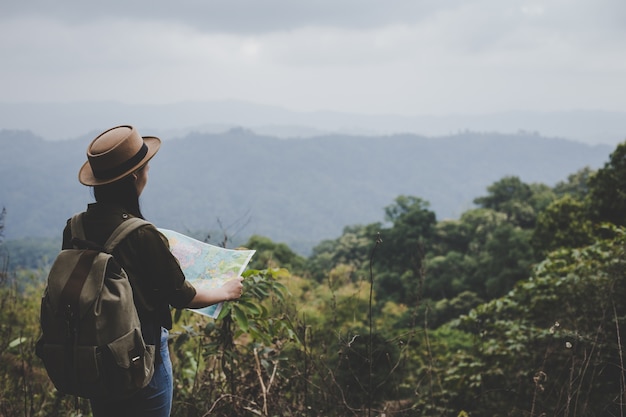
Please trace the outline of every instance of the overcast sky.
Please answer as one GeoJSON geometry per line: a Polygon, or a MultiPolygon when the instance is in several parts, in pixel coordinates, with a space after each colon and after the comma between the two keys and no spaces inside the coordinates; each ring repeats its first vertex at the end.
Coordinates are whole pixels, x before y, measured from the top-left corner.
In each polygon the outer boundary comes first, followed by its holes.
{"type": "Polygon", "coordinates": [[[16,1],[0,0],[0,102],[117,100],[127,103],[164,103],[232,99],[279,106],[296,111],[329,110],[363,113],[432,114],[495,112],[513,110],[535,110],[542,111],[584,109],[626,111],[626,0],[613,0],[156,0],[60,1],[38,0],[16,1]]]}

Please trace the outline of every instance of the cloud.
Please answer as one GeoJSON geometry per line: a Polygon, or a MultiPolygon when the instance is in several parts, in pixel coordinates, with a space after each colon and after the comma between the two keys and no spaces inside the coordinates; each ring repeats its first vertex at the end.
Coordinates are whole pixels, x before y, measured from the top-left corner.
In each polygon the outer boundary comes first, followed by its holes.
{"type": "Polygon", "coordinates": [[[401,23],[412,24],[441,9],[453,5],[453,1],[442,1],[388,0],[384,2],[377,0],[327,0],[305,1],[281,0],[229,0],[207,1],[198,0],[160,1],[139,0],[130,2],[122,0],[113,0],[105,2],[87,2],[76,0],[64,1],[62,5],[45,0],[34,0],[27,2],[14,2],[2,5],[0,10],[5,19],[28,16],[44,16],[70,24],[84,23],[102,19],[118,19],[172,21],[192,26],[201,31],[235,33],[257,33],[277,31],[287,31],[308,26],[362,29],[401,23]]]}
{"type": "Polygon", "coordinates": [[[626,3],[621,0],[424,0],[331,0],[307,1],[280,0],[178,1],[114,1],[93,3],[74,0],[61,3],[37,0],[25,2],[6,2],[0,6],[0,54],[4,59],[0,71],[0,87],[4,101],[34,101],[119,100],[127,102],[165,102],[232,98],[305,110],[325,109],[358,112],[436,113],[455,112],[489,112],[514,109],[547,110],[581,108],[602,108],[626,111],[626,24],[626,3]]]}

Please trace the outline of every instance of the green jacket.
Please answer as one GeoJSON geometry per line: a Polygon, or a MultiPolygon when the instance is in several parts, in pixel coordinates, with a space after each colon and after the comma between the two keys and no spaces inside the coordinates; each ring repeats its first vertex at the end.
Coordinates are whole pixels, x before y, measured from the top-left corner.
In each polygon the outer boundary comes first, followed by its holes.
{"type": "MultiPolygon", "coordinates": [[[[146,225],[134,231],[115,247],[113,255],[128,274],[133,290],[136,305],[143,328],[148,322],[169,329],[173,328],[170,307],[185,308],[196,294],[196,290],[186,279],[176,258],[171,254],[168,241],[153,225],[146,225]]],[[[89,205],[83,220],[85,233],[88,240],[102,246],[113,231],[120,223],[132,216],[119,205],[111,204],[95,203],[89,205]]],[[[63,249],[72,248],[69,220],[63,232],[63,249]]]]}

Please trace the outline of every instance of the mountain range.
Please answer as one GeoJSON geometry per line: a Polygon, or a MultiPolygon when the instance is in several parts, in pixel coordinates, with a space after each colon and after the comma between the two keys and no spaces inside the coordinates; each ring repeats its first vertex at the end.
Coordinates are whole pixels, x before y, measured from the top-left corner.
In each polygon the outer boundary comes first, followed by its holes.
{"type": "MultiPolygon", "coordinates": [[[[142,208],[147,218],[159,226],[191,234],[204,233],[219,241],[225,233],[232,239],[245,239],[252,234],[259,234],[287,244],[304,255],[321,240],[338,237],[345,226],[384,221],[384,209],[400,195],[417,196],[428,202],[439,219],[456,218],[472,207],[474,198],[485,195],[488,186],[506,176],[518,176],[524,182],[554,185],[584,167],[599,168],[607,161],[614,147],[606,144],[596,145],[524,132],[512,134],[465,132],[445,136],[429,137],[412,134],[368,135],[329,134],[297,139],[285,139],[239,128],[217,133],[188,133],[183,136],[163,138],[162,149],[152,161],[148,186],[142,197],[142,208]]],[[[28,130],[0,130],[0,207],[6,207],[4,238],[59,237],[66,219],[92,201],[90,189],[77,183],[77,173],[85,158],[85,151],[94,134],[86,133],[72,140],[46,140],[28,130]]],[[[140,130],[140,134],[149,135],[154,132],[140,130]]]]}
{"type": "Polygon", "coordinates": [[[165,137],[181,137],[193,132],[208,133],[220,133],[234,127],[245,127],[259,134],[284,138],[302,138],[333,134],[346,134],[356,136],[377,136],[404,133],[435,137],[453,135],[466,131],[511,134],[523,132],[532,132],[549,137],[559,137],[590,144],[608,144],[614,146],[626,138],[626,112],[591,110],[568,110],[547,112],[527,111],[513,111],[485,114],[425,114],[417,115],[344,113],[333,111],[296,111],[270,105],[229,100],[218,101],[140,104],[133,104],[117,102],[26,102],[16,103],[0,102],[0,128],[16,130],[28,130],[43,138],[53,140],[78,138],[85,134],[89,136],[117,124],[130,123],[145,131],[165,137]]]}

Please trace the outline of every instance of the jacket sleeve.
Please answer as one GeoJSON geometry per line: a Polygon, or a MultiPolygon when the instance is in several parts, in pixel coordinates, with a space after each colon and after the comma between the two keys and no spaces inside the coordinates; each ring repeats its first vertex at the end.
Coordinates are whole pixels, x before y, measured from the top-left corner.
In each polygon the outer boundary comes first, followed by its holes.
{"type": "Polygon", "coordinates": [[[185,308],[196,295],[196,289],[186,280],[177,260],[170,251],[169,244],[166,237],[161,234],[152,224],[140,228],[129,235],[118,247],[121,260],[128,274],[137,282],[148,305],[154,306],[165,302],[175,308],[185,308]]]}
{"type": "Polygon", "coordinates": [[[71,219],[70,220],[69,218],[63,231],[62,249],[68,249],[72,248],[71,241],[72,238],[70,225],[71,219]]]}

